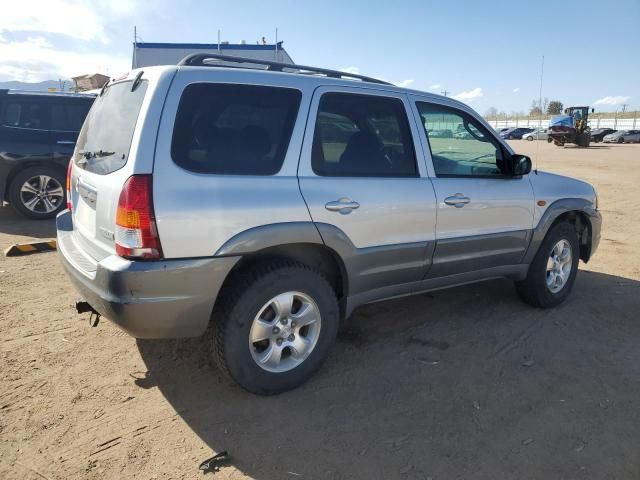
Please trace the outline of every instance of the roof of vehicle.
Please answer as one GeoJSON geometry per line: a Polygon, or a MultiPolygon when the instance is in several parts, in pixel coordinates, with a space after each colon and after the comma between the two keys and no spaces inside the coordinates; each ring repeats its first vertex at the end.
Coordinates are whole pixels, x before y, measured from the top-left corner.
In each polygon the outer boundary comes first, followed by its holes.
{"type": "MultiPolygon", "coordinates": [[[[471,109],[465,104],[455,99],[432,93],[397,86],[380,79],[357,74],[295,64],[284,64],[248,58],[211,54],[194,54],[182,60],[178,65],[177,69],[199,70],[209,73],[213,71],[242,72],[253,77],[251,81],[257,81],[261,78],[271,78],[280,75],[291,77],[297,77],[302,82],[310,83],[315,86],[327,85],[346,86],[362,85],[371,88],[398,93],[411,93],[436,99],[464,108],[471,109]],[[216,65],[215,63],[202,63],[209,58],[214,60],[219,59],[225,62],[234,61],[245,66],[216,65]],[[194,57],[196,61],[192,64],[187,64],[189,57],[194,57]],[[266,68],[258,68],[254,66],[246,66],[246,64],[266,66],[266,68]]],[[[174,66],[147,67],[143,70],[177,68],[174,66]]],[[[132,71],[127,78],[131,78],[132,71]]]]}
{"type": "Polygon", "coordinates": [[[80,93],[66,92],[50,92],[38,91],[22,90],[4,89],[0,89],[0,94],[15,95],[28,95],[39,96],[48,97],[46,96],[61,98],[86,98],[91,99],[95,98],[95,94],[80,93]]]}

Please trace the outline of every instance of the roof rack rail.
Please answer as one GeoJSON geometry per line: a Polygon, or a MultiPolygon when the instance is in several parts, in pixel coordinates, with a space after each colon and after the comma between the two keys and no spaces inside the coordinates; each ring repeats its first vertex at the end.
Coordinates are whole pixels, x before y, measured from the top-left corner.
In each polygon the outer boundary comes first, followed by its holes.
{"type": "Polygon", "coordinates": [[[5,94],[12,95],[16,94],[25,95],[48,96],[72,97],[81,98],[91,97],[96,95],[95,93],[77,92],[61,92],[57,91],[53,92],[37,90],[6,89],[0,89],[0,93],[5,94]]]}
{"type": "Polygon", "coordinates": [[[207,62],[207,60],[222,61],[233,63],[246,63],[266,66],[266,71],[271,71],[282,72],[286,69],[296,70],[299,72],[288,72],[291,73],[316,73],[325,75],[332,78],[347,78],[358,79],[365,82],[389,85],[393,85],[388,82],[374,78],[356,74],[334,70],[296,64],[290,64],[259,59],[218,54],[202,53],[195,53],[184,57],[178,64],[178,66],[197,66],[243,68],[251,69],[251,67],[237,67],[229,65],[223,65],[207,62]]]}

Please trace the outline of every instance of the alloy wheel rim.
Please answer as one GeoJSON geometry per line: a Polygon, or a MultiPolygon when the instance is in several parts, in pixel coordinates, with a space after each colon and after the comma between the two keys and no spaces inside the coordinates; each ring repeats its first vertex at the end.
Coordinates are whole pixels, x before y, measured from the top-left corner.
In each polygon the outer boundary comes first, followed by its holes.
{"type": "Polygon", "coordinates": [[[58,180],[47,175],[36,175],[26,180],[21,187],[20,192],[20,199],[25,208],[34,213],[47,214],[55,211],[62,203],[64,196],[64,189],[58,180]]]}
{"type": "Polygon", "coordinates": [[[551,251],[547,262],[546,273],[546,283],[548,290],[552,293],[557,293],[562,290],[567,283],[570,276],[572,268],[572,252],[571,245],[566,239],[562,239],[554,245],[551,251]]]}
{"type": "Polygon", "coordinates": [[[315,301],[310,296],[294,290],[277,295],[265,303],[254,318],[249,335],[249,348],[253,359],[259,367],[269,372],[280,373],[294,369],[306,360],[316,346],[319,337],[321,326],[321,318],[319,309],[315,301]]]}

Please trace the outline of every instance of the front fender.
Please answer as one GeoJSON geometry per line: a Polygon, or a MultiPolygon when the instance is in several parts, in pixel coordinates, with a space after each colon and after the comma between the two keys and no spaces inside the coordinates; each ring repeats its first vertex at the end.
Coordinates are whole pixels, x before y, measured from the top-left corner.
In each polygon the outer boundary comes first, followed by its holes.
{"type": "Polygon", "coordinates": [[[522,263],[531,263],[547,233],[555,221],[562,215],[571,212],[578,212],[583,214],[587,219],[589,223],[590,239],[588,243],[589,247],[583,260],[587,262],[599,245],[602,218],[600,212],[593,206],[592,202],[582,198],[565,198],[553,202],[545,211],[537,225],[533,230],[532,238],[522,263]]]}

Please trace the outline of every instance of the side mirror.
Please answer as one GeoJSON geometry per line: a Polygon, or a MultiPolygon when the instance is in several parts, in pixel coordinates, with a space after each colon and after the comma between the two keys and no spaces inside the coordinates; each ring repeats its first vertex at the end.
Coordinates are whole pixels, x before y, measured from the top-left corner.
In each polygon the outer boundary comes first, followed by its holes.
{"type": "Polygon", "coordinates": [[[591,111],[591,113],[595,113],[595,108],[592,108],[591,111]]]}
{"type": "Polygon", "coordinates": [[[532,167],[532,163],[531,158],[525,155],[516,154],[511,157],[512,163],[512,168],[513,176],[522,176],[527,174],[531,172],[532,167]]]}

